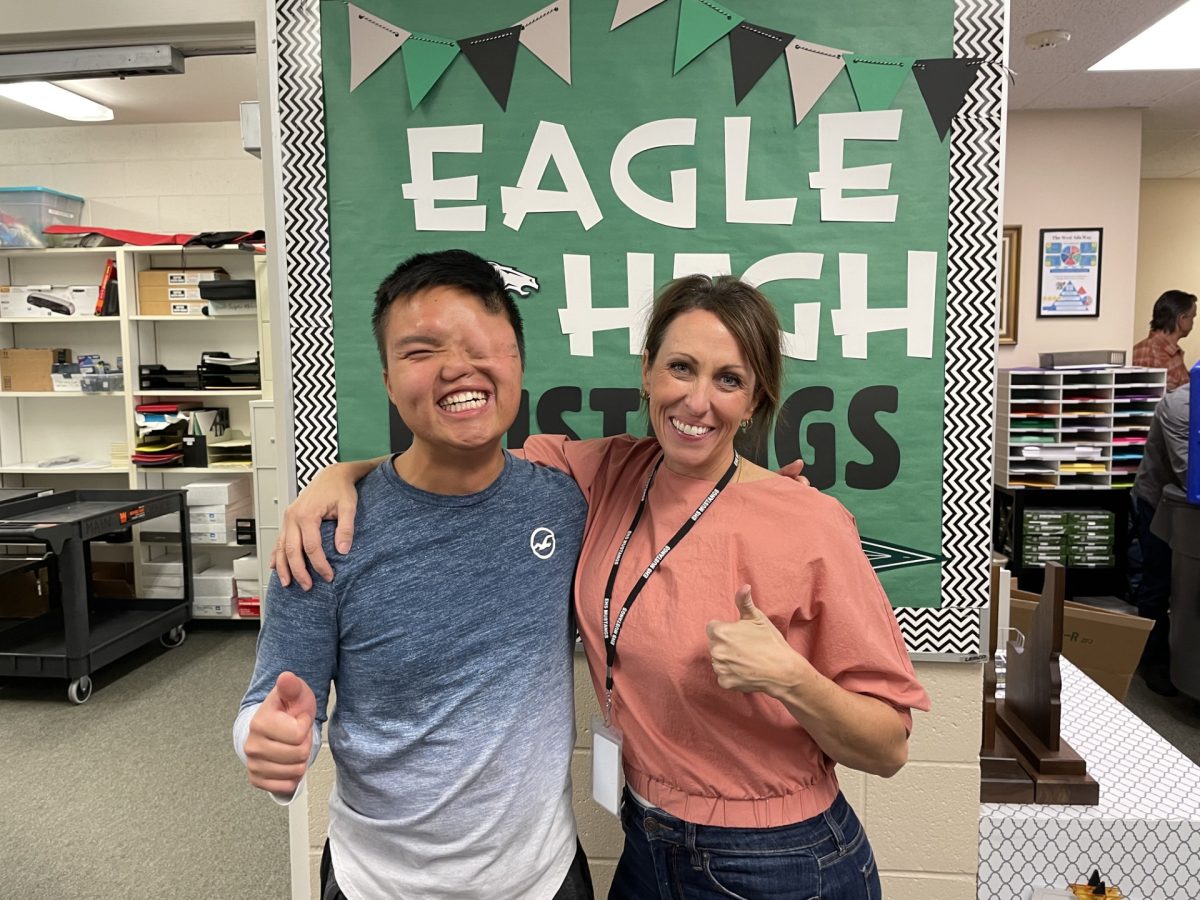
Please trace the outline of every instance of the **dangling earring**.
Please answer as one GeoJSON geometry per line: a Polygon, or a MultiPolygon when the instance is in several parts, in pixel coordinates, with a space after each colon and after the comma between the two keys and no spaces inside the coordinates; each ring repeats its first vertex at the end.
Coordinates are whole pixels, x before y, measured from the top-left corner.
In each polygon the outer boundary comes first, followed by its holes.
{"type": "Polygon", "coordinates": [[[741,421],[740,425],[740,429],[743,433],[747,432],[753,421],[753,416],[741,421]]]}
{"type": "Polygon", "coordinates": [[[640,399],[643,401],[649,401],[649,394],[643,387],[640,392],[640,399]]]}

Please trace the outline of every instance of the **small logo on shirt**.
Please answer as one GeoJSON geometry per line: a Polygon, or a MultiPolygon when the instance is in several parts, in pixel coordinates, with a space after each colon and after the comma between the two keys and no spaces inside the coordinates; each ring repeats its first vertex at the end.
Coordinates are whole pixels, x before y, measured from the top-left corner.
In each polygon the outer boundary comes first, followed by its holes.
{"type": "Polygon", "coordinates": [[[556,546],[556,539],[553,531],[545,527],[539,527],[532,532],[530,538],[530,546],[535,556],[543,560],[549,559],[554,553],[556,546]]]}

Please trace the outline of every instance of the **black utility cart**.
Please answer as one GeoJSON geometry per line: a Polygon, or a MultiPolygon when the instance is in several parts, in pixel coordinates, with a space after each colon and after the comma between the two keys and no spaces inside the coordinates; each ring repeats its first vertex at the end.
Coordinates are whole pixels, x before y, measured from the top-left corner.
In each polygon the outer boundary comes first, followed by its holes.
{"type": "Polygon", "coordinates": [[[50,612],[37,618],[5,622],[0,632],[0,675],[69,679],[68,698],[79,705],[92,695],[91,672],[156,639],[171,648],[185,640],[184,624],[190,619],[192,598],[192,561],[185,490],[74,490],[0,504],[0,544],[43,544],[47,550],[42,557],[0,558],[0,575],[46,566],[50,574],[50,612]],[[91,581],[90,542],[100,540],[124,540],[133,526],[169,513],[179,515],[183,579],[180,599],[105,598],[95,595],[91,581]]]}
{"type": "Polygon", "coordinates": [[[0,504],[3,504],[20,500],[33,498],[41,495],[50,493],[50,491],[36,488],[0,488],[0,504]]]}

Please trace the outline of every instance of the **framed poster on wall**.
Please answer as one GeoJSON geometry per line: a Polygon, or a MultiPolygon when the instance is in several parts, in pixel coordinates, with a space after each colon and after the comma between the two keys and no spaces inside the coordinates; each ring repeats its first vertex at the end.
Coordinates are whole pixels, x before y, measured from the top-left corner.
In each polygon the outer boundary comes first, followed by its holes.
{"type": "Polygon", "coordinates": [[[998,279],[995,243],[981,221],[998,223],[1004,3],[1000,0],[926,0],[904,5],[868,0],[869,12],[744,0],[734,9],[705,0],[593,3],[516,0],[440,5],[408,0],[363,0],[363,4],[279,0],[280,117],[297,472],[302,484],[327,462],[405,449],[408,433],[387,405],[369,321],[374,289],[399,261],[416,252],[462,246],[536,279],[537,288],[517,300],[525,321],[528,360],[522,408],[506,442],[516,448],[529,433],[555,432],[583,438],[646,430],[638,399],[640,347],[646,312],[656,288],[680,274],[729,272],[760,286],[781,313],[787,368],[780,420],[754,458],[772,468],[802,456],[811,483],[841,499],[856,517],[864,550],[887,591],[912,652],[972,656],[979,652],[979,609],[989,597],[994,311],[978,299],[998,279]]]}
{"type": "Polygon", "coordinates": [[[1095,317],[1099,316],[1102,228],[1085,228],[1081,229],[1041,229],[1039,233],[1039,262],[1038,317],[1095,317]]]}

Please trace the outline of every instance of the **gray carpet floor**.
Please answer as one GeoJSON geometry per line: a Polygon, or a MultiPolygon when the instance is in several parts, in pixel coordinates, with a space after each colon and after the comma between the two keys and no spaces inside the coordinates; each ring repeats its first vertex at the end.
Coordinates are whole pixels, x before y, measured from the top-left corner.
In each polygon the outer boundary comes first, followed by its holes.
{"type": "Polygon", "coordinates": [[[289,895],[286,810],[248,785],[243,767],[232,751],[230,728],[254,664],[254,629],[191,624],[184,645],[168,650],[154,643],[95,673],[93,697],[80,707],[67,702],[65,681],[0,677],[0,895],[23,900],[208,900],[285,900],[289,895]]]}

